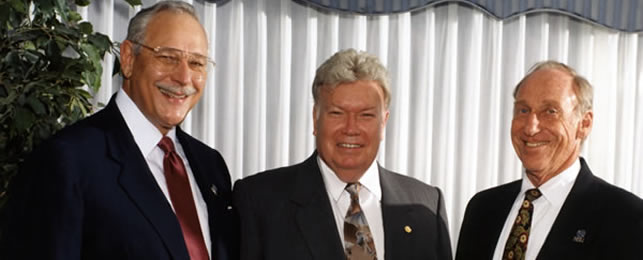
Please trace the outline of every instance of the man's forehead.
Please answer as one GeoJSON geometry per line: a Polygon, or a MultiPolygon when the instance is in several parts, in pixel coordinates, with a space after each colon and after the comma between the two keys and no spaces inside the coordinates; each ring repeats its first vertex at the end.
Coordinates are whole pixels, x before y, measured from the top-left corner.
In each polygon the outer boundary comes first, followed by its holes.
{"type": "Polygon", "coordinates": [[[567,89],[573,89],[573,76],[566,72],[559,69],[553,68],[545,68],[534,72],[529,75],[525,79],[522,83],[517,94],[519,95],[521,91],[527,88],[531,88],[530,91],[536,91],[534,90],[545,91],[558,91],[563,92],[567,89]]]}
{"type": "Polygon", "coordinates": [[[182,12],[177,12],[165,10],[158,13],[153,16],[145,29],[145,42],[153,47],[169,47],[203,55],[207,55],[207,35],[204,29],[198,20],[188,13],[182,12]],[[183,49],[187,46],[177,46],[180,45],[190,45],[190,50],[183,49]]]}
{"type": "Polygon", "coordinates": [[[575,105],[577,100],[575,95],[569,95],[571,96],[566,96],[559,99],[547,99],[537,100],[537,104],[532,101],[525,99],[518,99],[514,102],[514,106],[525,106],[532,107],[530,106],[539,107],[558,107],[567,104],[575,105]]]}
{"type": "MultiPolygon", "coordinates": [[[[540,107],[559,107],[564,108],[568,106],[573,107],[578,104],[578,98],[572,88],[565,88],[558,86],[560,87],[553,87],[550,89],[546,89],[537,93],[525,91],[526,92],[519,91],[513,106],[526,106],[535,108],[540,107]]],[[[534,88],[547,88],[547,86],[537,85],[533,85],[534,88]]]]}
{"type": "Polygon", "coordinates": [[[544,68],[533,72],[525,79],[523,85],[528,84],[534,82],[545,83],[548,85],[553,85],[571,83],[574,77],[567,72],[558,68],[544,68]]]}

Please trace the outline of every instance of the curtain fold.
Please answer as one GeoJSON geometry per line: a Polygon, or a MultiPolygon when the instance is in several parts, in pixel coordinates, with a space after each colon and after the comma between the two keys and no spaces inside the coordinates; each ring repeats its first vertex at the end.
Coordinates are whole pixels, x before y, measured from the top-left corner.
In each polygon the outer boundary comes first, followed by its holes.
{"type": "Polygon", "coordinates": [[[626,32],[643,32],[643,5],[640,0],[615,0],[611,1],[603,0],[485,0],[401,0],[397,1],[381,0],[292,0],[305,5],[333,12],[340,12],[365,15],[389,15],[406,12],[419,11],[446,3],[454,3],[465,4],[482,12],[500,19],[505,19],[530,13],[562,13],[599,25],[626,32]]]}
{"type": "MultiPolygon", "coordinates": [[[[614,31],[561,14],[551,13],[532,13],[501,20],[467,4],[447,3],[415,11],[387,15],[369,16],[324,11],[286,0],[232,0],[222,5],[193,1],[210,39],[210,54],[217,64],[209,74],[203,98],[182,125],[184,129],[223,154],[234,180],[268,169],[295,164],[307,158],[314,150],[311,85],[317,66],[338,50],[348,48],[365,50],[378,56],[390,71],[392,95],[391,114],[378,157],[383,166],[441,188],[445,196],[452,238],[455,243],[466,204],[477,191],[521,178],[521,165],[512,147],[509,134],[512,112],[514,87],[533,63],[551,58],[567,63],[589,79],[595,89],[593,130],[582,151],[595,175],[643,197],[643,136],[643,34],[614,31]]],[[[93,23],[95,29],[110,36],[115,41],[123,41],[128,20],[137,12],[122,1],[105,1],[91,6],[83,12],[85,18],[93,23]]],[[[111,77],[112,57],[106,57],[102,87],[94,100],[105,104],[122,83],[119,77],[111,77]]],[[[147,6],[157,1],[151,0],[142,2],[147,6]]]]}

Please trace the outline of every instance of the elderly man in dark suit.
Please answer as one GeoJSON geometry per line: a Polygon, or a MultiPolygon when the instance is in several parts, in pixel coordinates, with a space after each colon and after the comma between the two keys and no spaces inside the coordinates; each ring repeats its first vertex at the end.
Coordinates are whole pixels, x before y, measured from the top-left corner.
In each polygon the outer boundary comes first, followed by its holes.
{"type": "Polygon", "coordinates": [[[214,259],[221,260],[238,258],[238,218],[231,206],[231,182],[225,162],[219,153],[182,131],[178,125],[197,102],[203,92],[209,65],[207,37],[191,5],[181,2],[167,1],[142,10],[130,21],[127,38],[121,45],[121,68],[124,78],[122,88],[102,111],[63,130],[54,137],[42,144],[22,166],[11,190],[0,254],[0,259],[59,259],[63,260],[84,259],[214,259]]]}
{"type": "Polygon", "coordinates": [[[592,174],[585,160],[579,156],[582,143],[590,133],[593,121],[592,102],[592,88],[588,81],[564,64],[552,61],[547,61],[535,65],[530,72],[516,87],[514,93],[515,97],[511,134],[513,146],[524,167],[523,179],[483,191],[475,195],[468,204],[460,233],[456,256],[457,260],[484,259],[643,259],[643,200],[624,190],[609,184],[592,174]]]}
{"type": "Polygon", "coordinates": [[[313,85],[314,108],[312,112],[317,149],[306,161],[293,166],[271,170],[238,181],[235,185],[235,201],[241,217],[241,260],[267,259],[282,260],[335,259],[452,259],[443,197],[439,189],[416,180],[387,170],[377,164],[375,160],[389,114],[388,109],[390,98],[388,73],[375,56],[350,49],[336,53],[318,68],[313,85]]]}

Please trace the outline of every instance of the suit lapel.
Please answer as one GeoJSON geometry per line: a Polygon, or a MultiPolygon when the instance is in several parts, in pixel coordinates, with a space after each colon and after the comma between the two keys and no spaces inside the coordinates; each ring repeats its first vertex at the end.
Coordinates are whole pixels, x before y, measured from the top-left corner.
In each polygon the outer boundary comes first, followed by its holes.
{"type": "Polygon", "coordinates": [[[177,138],[181,145],[185,153],[200,192],[207,206],[209,216],[208,220],[212,249],[211,257],[216,258],[219,256],[231,254],[232,255],[237,254],[232,252],[224,252],[229,248],[225,246],[220,246],[225,236],[223,229],[230,229],[221,225],[230,225],[233,223],[227,220],[234,219],[236,222],[237,216],[229,216],[233,213],[231,205],[231,185],[227,168],[224,162],[215,160],[209,156],[211,151],[204,151],[194,139],[177,127],[177,138]]]}
{"type": "Polygon", "coordinates": [[[581,169],[574,184],[561,209],[538,255],[537,259],[550,259],[555,256],[560,256],[561,249],[565,248],[566,252],[574,252],[578,249],[580,249],[586,244],[590,244],[594,234],[599,228],[598,218],[594,217],[600,212],[596,212],[601,204],[600,195],[595,192],[592,187],[596,180],[583,158],[580,158],[581,164],[581,169]]]}
{"type": "Polygon", "coordinates": [[[132,135],[129,130],[116,105],[114,95],[109,103],[105,108],[106,121],[106,140],[108,149],[108,153],[114,160],[120,164],[121,170],[118,179],[121,186],[141,212],[155,229],[174,259],[182,259],[187,258],[187,250],[184,243],[181,230],[177,220],[170,206],[151,173],[144,157],[141,155],[132,135]]]}
{"type": "Polygon", "coordinates": [[[216,209],[222,209],[228,206],[225,202],[230,202],[230,185],[229,180],[220,179],[225,176],[229,176],[226,165],[213,165],[219,162],[213,161],[204,162],[203,156],[198,156],[200,155],[195,143],[189,136],[178,127],[177,128],[177,138],[181,144],[188,160],[191,169],[203,198],[208,206],[209,207],[217,204],[216,209]],[[225,169],[225,172],[218,173],[213,173],[213,171],[220,171],[225,169]],[[225,196],[224,200],[220,199],[225,196]]]}
{"type": "Polygon", "coordinates": [[[325,259],[344,259],[343,243],[339,240],[339,236],[333,214],[323,180],[316,160],[317,154],[315,153],[305,161],[296,176],[294,190],[291,199],[295,205],[296,209],[296,222],[314,259],[324,260],[325,259]]]}
{"type": "Polygon", "coordinates": [[[414,233],[405,233],[403,227],[412,227],[417,225],[413,220],[413,209],[407,209],[402,212],[391,205],[386,204],[382,201],[382,211],[385,239],[385,259],[398,259],[394,256],[402,256],[401,258],[405,259],[410,258],[407,254],[413,252],[412,243],[414,237],[414,233]]]}
{"type": "Polygon", "coordinates": [[[397,184],[391,173],[379,166],[380,185],[382,189],[382,198],[381,205],[385,239],[385,259],[396,259],[396,256],[405,259],[410,257],[404,254],[408,252],[413,252],[412,246],[413,234],[404,232],[402,228],[406,226],[413,227],[416,223],[411,222],[416,218],[412,217],[414,213],[412,208],[407,207],[402,211],[398,210],[401,208],[395,206],[401,199],[397,193],[392,192],[397,184]]]}
{"type": "Polygon", "coordinates": [[[493,256],[498,242],[505,244],[507,241],[498,241],[514,202],[521,190],[522,180],[518,180],[508,184],[502,189],[506,190],[497,193],[498,197],[494,199],[494,203],[489,206],[486,216],[484,217],[486,221],[482,223],[486,223],[487,227],[481,227],[480,234],[488,234],[489,240],[479,241],[480,245],[487,244],[483,247],[485,251],[484,255],[489,256],[484,259],[491,259],[493,256]]]}

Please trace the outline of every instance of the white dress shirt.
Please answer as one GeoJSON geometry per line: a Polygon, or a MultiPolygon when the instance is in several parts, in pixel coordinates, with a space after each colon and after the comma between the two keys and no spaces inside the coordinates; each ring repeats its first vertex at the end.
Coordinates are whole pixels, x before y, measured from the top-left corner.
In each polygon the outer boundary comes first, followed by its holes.
{"type": "MultiPolygon", "coordinates": [[[[360,189],[359,194],[360,206],[364,214],[373,238],[378,259],[384,260],[384,234],[381,209],[381,190],[378,167],[375,159],[359,181],[363,188],[360,189]]],[[[318,156],[317,161],[322,174],[326,189],[331,205],[337,226],[340,241],[344,242],[344,219],[349,208],[350,204],[350,195],[345,189],[347,184],[339,179],[332,169],[318,156]]]]}
{"type": "MultiPolygon", "coordinates": [[[[169,194],[168,189],[163,170],[163,165],[164,151],[157,145],[163,137],[161,133],[144,115],[121,87],[116,97],[116,104],[120,111],[141,153],[146,160],[147,164],[153,175],[153,176],[168,202],[174,211],[169,194]]],[[[204,200],[195,179],[181,144],[177,141],[176,134],[176,128],[172,128],[166,135],[173,141],[177,153],[181,158],[186,168],[203,236],[208,251],[208,255],[211,255],[211,240],[209,228],[207,205],[204,200]]]]}
{"type": "MultiPolygon", "coordinates": [[[[542,247],[548,234],[556,219],[561,209],[564,202],[571,190],[580,170],[580,163],[578,159],[568,168],[543,184],[538,188],[543,195],[532,202],[534,208],[530,232],[528,239],[525,260],[532,260],[536,258],[542,247]]],[[[497,243],[494,253],[493,260],[501,260],[503,255],[506,242],[521,205],[525,198],[526,191],[535,187],[527,177],[524,168],[521,189],[509,213],[497,243]]]]}

